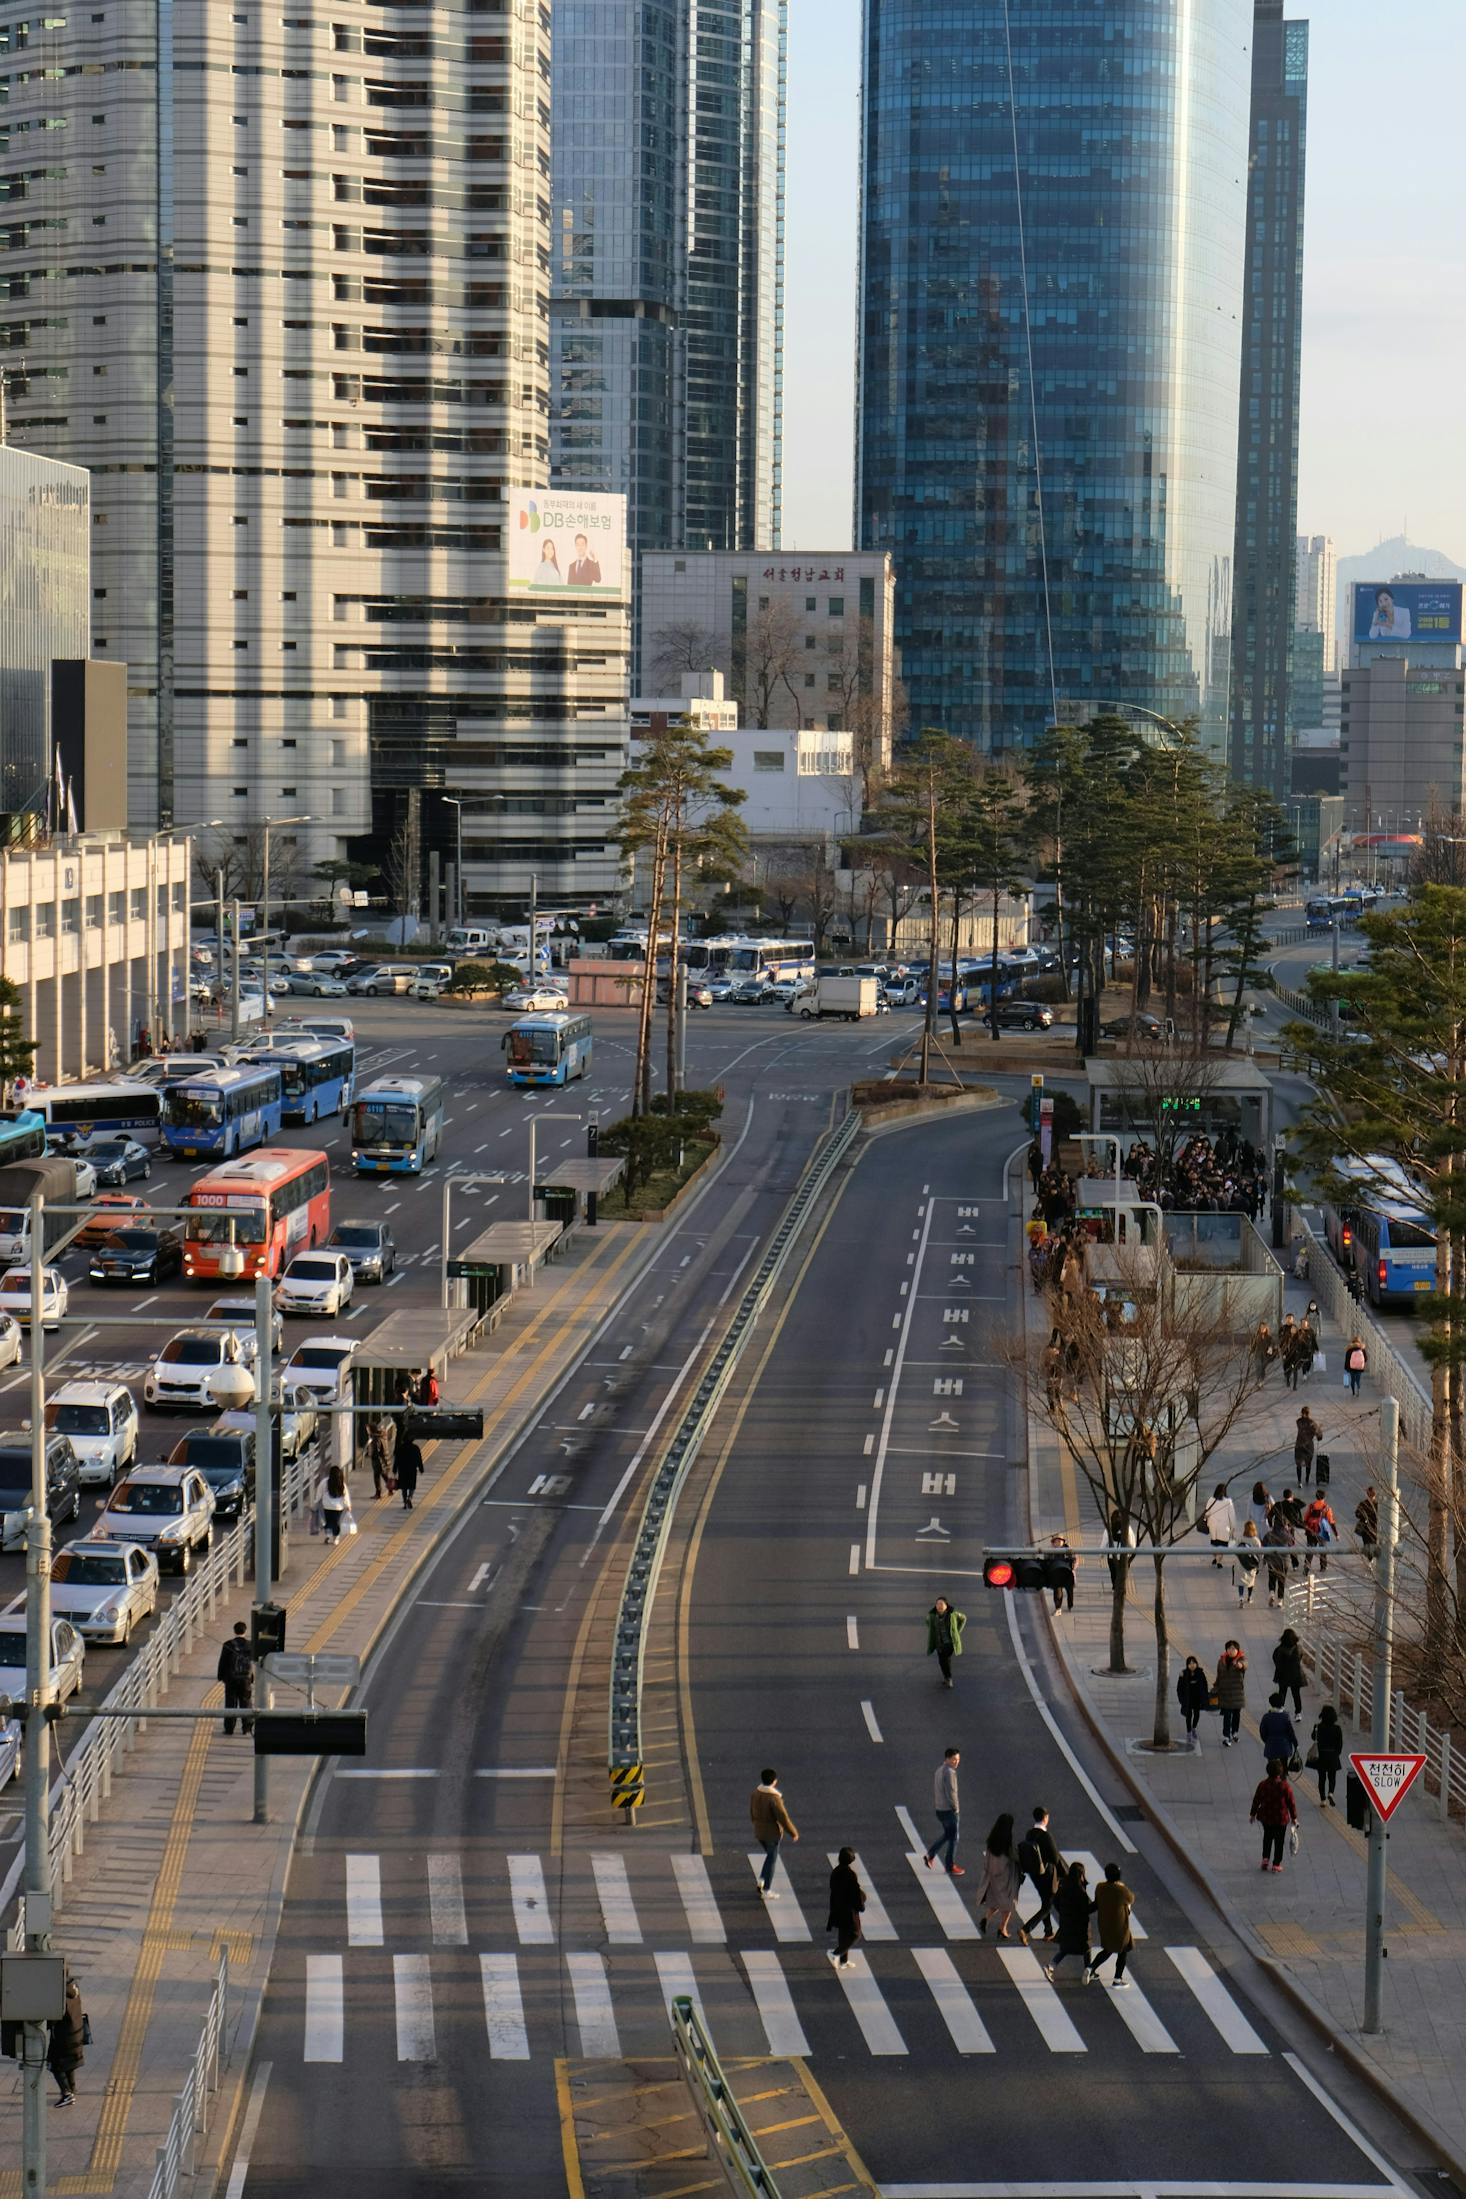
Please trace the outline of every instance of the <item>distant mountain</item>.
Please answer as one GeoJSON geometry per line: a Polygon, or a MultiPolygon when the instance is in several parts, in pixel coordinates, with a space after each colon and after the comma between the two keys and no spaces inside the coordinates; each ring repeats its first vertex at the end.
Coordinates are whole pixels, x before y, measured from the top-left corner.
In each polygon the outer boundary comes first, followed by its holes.
{"type": "Polygon", "coordinates": [[[1419,573],[1430,579],[1466,579],[1466,568],[1440,551],[1410,543],[1404,536],[1398,535],[1382,542],[1365,554],[1338,558],[1337,630],[1346,653],[1350,622],[1348,608],[1352,602],[1352,588],[1357,583],[1383,583],[1407,573],[1419,573]]]}

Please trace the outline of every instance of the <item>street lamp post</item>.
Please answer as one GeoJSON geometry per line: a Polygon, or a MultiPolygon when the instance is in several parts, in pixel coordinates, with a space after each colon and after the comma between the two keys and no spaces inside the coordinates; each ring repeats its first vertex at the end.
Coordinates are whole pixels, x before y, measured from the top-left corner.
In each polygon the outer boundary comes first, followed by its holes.
{"type": "MultiPolygon", "coordinates": [[[[47,1819],[50,1777],[50,1726],[47,1714],[51,1697],[50,1623],[51,1527],[47,1509],[46,1432],[44,1421],[44,1198],[31,1199],[30,1324],[31,1498],[26,1533],[26,1655],[24,1931],[26,1953],[49,1953],[52,1897],[47,1819]]],[[[48,2035],[44,2024],[26,2024],[23,2036],[23,2191],[26,2199],[41,2199],[46,2183],[46,2117],[45,2084],[48,2035]]]]}
{"type": "MultiPolygon", "coordinates": [[[[1388,1753],[1390,1745],[1394,1612],[1394,1561],[1398,1524],[1398,1467],[1399,1405],[1392,1396],[1381,1401],[1383,1484],[1378,1509],[1376,1575],[1376,1642],[1373,1681],[1371,1748],[1377,1754],[1388,1753]]],[[[1388,1876],[1388,1826],[1384,1819],[1371,1812],[1367,1860],[1366,1927],[1363,2034],[1378,2035],[1382,2029],[1381,2014],[1384,1949],[1384,1913],[1388,1876]]]]}

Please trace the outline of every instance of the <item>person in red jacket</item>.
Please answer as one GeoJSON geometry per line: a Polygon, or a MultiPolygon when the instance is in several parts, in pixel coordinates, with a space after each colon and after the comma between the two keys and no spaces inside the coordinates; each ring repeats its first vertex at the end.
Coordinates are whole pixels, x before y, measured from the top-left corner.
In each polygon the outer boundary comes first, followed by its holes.
{"type": "Polygon", "coordinates": [[[1261,1824],[1263,1832],[1263,1851],[1260,1869],[1282,1873],[1284,1846],[1289,1827],[1297,1822],[1296,1801],[1286,1775],[1286,1766],[1281,1758],[1269,1760],[1266,1776],[1255,1791],[1250,1812],[1251,1821],[1261,1824]]]}

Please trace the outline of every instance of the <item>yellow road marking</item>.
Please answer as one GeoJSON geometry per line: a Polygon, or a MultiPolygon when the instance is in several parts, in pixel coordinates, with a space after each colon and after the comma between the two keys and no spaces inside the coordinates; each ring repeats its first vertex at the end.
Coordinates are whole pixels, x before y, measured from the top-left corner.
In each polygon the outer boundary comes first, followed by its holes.
{"type": "MultiPolygon", "coordinates": [[[[821,2119],[816,2113],[766,2125],[752,2129],[752,2135],[758,2138],[772,2135],[782,2131],[806,2126],[821,2119]]],[[[745,2107],[747,2103],[739,2101],[740,2107],[745,2107]]]]}
{"type": "Polygon", "coordinates": [[[556,2100],[560,2126],[562,2154],[567,2190],[567,2199],[586,2199],[575,2129],[567,2060],[557,2056],[554,2061],[556,2100]]]}
{"type": "Polygon", "coordinates": [[[833,2137],[840,2141],[848,2165],[871,2193],[876,2193],[879,2188],[853,2143],[835,2115],[825,2094],[811,2073],[806,2060],[792,2056],[791,2063],[833,2137]]]}

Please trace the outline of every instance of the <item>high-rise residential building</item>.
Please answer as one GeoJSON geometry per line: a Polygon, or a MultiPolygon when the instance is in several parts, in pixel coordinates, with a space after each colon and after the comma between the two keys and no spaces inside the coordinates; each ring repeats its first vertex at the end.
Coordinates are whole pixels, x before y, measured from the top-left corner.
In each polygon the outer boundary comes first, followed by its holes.
{"type": "MultiPolygon", "coordinates": [[[[627,699],[624,604],[510,605],[502,536],[508,489],[544,485],[549,474],[550,10],[544,0],[439,0],[430,8],[341,0],[322,18],[144,0],[107,0],[107,6],[0,26],[0,176],[12,213],[0,236],[12,440],[91,469],[93,651],[129,664],[130,806],[134,822],[215,819],[241,841],[269,818],[313,820],[275,843],[282,863],[392,844],[407,797],[457,787],[466,751],[574,743],[581,714],[627,699]]],[[[518,819],[519,870],[570,871],[575,819],[512,770],[491,796],[518,819]]],[[[513,893],[474,830],[477,804],[463,819],[471,894],[513,893]]],[[[456,819],[446,803],[419,802],[421,835],[452,855],[456,819]]]]}
{"type": "Polygon", "coordinates": [[[553,469],[559,487],[626,495],[633,559],[645,548],[778,547],[780,526],[783,299],[784,150],[787,0],[557,0],[553,67],[553,469]]]}
{"type": "Polygon", "coordinates": [[[942,725],[992,751],[1030,742],[1056,717],[1118,701],[1174,721],[1196,715],[1217,747],[1225,745],[1250,100],[1251,0],[1178,7],[1169,0],[1113,0],[1080,9],[1051,0],[865,0],[856,516],[860,545],[892,550],[898,575],[897,634],[914,725],[942,725]]]}
{"type": "Polygon", "coordinates": [[[1337,557],[1333,539],[1327,535],[1298,536],[1296,541],[1295,624],[1298,633],[1316,633],[1322,637],[1321,668],[1327,674],[1338,670],[1337,619],[1337,557]]]}
{"type": "Polygon", "coordinates": [[[84,661],[89,655],[89,483],[82,471],[0,444],[0,762],[0,839],[25,839],[37,822],[64,825],[53,796],[53,668],[59,663],[84,661]]]}
{"type": "Polygon", "coordinates": [[[1341,758],[1348,823],[1370,835],[1411,834],[1434,812],[1454,816],[1466,808],[1466,654],[1462,583],[1411,576],[1354,584],[1348,592],[1348,666],[1342,674],[1341,758]]]}
{"type": "Polygon", "coordinates": [[[1233,659],[1229,761],[1233,776],[1283,797],[1289,791],[1289,739],[1293,725],[1292,682],[1298,552],[1296,536],[1309,25],[1283,19],[1283,0],[1254,0],[1251,121],[1241,385],[1237,447],[1237,504],[1233,602],[1233,659]]]}

